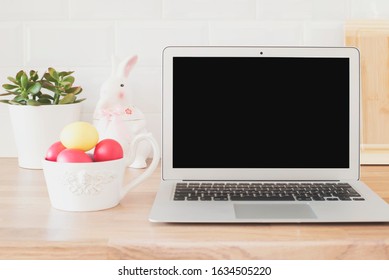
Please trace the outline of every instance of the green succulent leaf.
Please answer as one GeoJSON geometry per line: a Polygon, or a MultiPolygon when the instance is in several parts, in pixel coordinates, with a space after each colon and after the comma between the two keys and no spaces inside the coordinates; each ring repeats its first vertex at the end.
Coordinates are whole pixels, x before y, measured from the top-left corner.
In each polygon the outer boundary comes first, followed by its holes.
{"type": "Polygon", "coordinates": [[[35,106],[36,106],[42,105],[40,102],[35,100],[29,99],[28,101],[27,99],[26,105],[35,106]]]}
{"type": "Polygon", "coordinates": [[[61,84],[63,87],[64,88],[70,88],[72,84],[72,83],[64,81],[62,81],[61,84]]]}
{"type": "Polygon", "coordinates": [[[20,95],[16,96],[11,100],[18,102],[25,101],[27,101],[27,98],[20,95]]]}
{"type": "Polygon", "coordinates": [[[63,79],[63,84],[66,84],[64,83],[72,85],[74,83],[75,79],[73,76],[68,76],[63,79]]]}
{"type": "Polygon", "coordinates": [[[59,102],[59,104],[67,104],[74,103],[75,99],[76,101],[76,96],[73,94],[67,94],[66,96],[62,98],[59,102]]]}
{"type": "Polygon", "coordinates": [[[52,78],[56,81],[60,80],[59,79],[59,77],[57,72],[54,68],[50,67],[49,66],[48,71],[49,73],[52,78]]]}
{"type": "Polygon", "coordinates": [[[42,97],[38,99],[38,102],[44,105],[48,105],[51,104],[51,100],[48,98],[42,98],[42,97]]]}
{"type": "Polygon", "coordinates": [[[9,100],[8,103],[14,105],[24,105],[20,102],[18,102],[13,100],[9,100]]]}
{"type": "Polygon", "coordinates": [[[70,93],[75,94],[75,95],[80,93],[82,92],[82,88],[80,87],[73,87],[68,89],[67,88],[66,93],[70,93]]]}
{"type": "Polygon", "coordinates": [[[33,95],[38,94],[41,89],[41,84],[38,82],[34,83],[31,87],[28,88],[28,92],[32,94],[33,95]]]}
{"type": "Polygon", "coordinates": [[[58,82],[52,77],[51,76],[49,73],[46,73],[45,72],[44,77],[47,81],[54,82],[58,82]]]}
{"type": "Polygon", "coordinates": [[[58,73],[58,76],[63,77],[65,77],[70,75],[75,72],[73,71],[60,71],[62,72],[58,73]]]}
{"type": "Polygon", "coordinates": [[[19,96],[23,97],[24,99],[28,99],[28,92],[25,90],[21,92],[19,96]]]}
{"type": "Polygon", "coordinates": [[[87,99],[85,98],[80,98],[82,99],[78,99],[73,102],[74,103],[79,103],[87,99]]]}
{"type": "Polygon", "coordinates": [[[45,80],[41,80],[40,82],[43,88],[47,89],[51,91],[55,91],[56,87],[49,82],[45,80]]]}
{"type": "Polygon", "coordinates": [[[69,90],[72,86],[70,83],[69,85],[65,85],[64,88],[64,90],[65,92],[69,90]]]}
{"type": "Polygon", "coordinates": [[[20,83],[22,75],[26,73],[22,70],[20,70],[16,75],[16,80],[20,83]]]}
{"type": "Polygon", "coordinates": [[[11,76],[7,77],[7,79],[15,84],[20,85],[20,83],[13,77],[9,77],[11,76]]]}
{"type": "Polygon", "coordinates": [[[23,72],[20,79],[21,85],[23,88],[27,88],[28,83],[28,79],[27,75],[23,72]]]}
{"type": "Polygon", "coordinates": [[[4,93],[1,93],[0,96],[6,96],[16,94],[13,92],[8,92],[4,93]]]}
{"type": "Polygon", "coordinates": [[[10,90],[18,88],[18,86],[16,85],[7,84],[3,84],[2,87],[7,90],[10,90]]]}
{"type": "Polygon", "coordinates": [[[34,81],[34,82],[38,80],[39,77],[37,71],[33,70],[31,70],[30,73],[30,80],[34,81]]]}
{"type": "Polygon", "coordinates": [[[51,95],[45,94],[41,94],[40,97],[41,98],[45,99],[54,100],[54,99],[51,95]]]}

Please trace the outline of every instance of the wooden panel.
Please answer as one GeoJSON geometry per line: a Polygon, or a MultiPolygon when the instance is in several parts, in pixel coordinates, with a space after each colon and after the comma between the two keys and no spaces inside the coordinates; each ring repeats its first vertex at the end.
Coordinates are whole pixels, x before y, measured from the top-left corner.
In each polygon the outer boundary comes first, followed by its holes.
{"type": "MultiPolygon", "coordinates": [[[[146,181],[127,195],[117,207],[101,211],[83,212],[69,212],[57,210],[51,207],[42,170],[19,169],[16,158],[0,158],[0,260],[9,259],[89,259],[93,260],[104,259],[142,260],[158,259],[225,259],[238,260],[242,259],[265,260],[271,259],[289,260],[294,259],[311,260],[336,259],[389,260],[389,223],[379,223],[361,224],[357,223],[267,224],[189,224],[150,223],[147,219],[161,179],[161,170],[160,165],[146,181]]],[[[389,166],[362,166],[360,178],[389,203],[389,166]]],[[[125,178],[132,178],[144,171],[127,168],[125,178]]]]}
{"type": "Polygon", "coordinates": [[[361,162],[368,164],[382,163],[389,164],[389,65],[389,21],[352,21],[345,24],[345,44],[348,46],[355,46],[360,50],[361,58],[361,117],[361,147],[362,149],[361,162]]]}

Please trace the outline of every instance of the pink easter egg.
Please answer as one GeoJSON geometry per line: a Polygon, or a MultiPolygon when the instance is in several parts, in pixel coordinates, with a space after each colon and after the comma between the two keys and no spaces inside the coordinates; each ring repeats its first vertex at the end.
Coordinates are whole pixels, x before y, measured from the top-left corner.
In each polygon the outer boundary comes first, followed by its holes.
{"type": "Polygon", "coordinates": [[[57,161],[57,157],[59,153],[65,149],[67,148],[59,141],[57,141],[51,145],[47,151],[45,158],[46,160],[53,161],[57,161]]]}
{"type": "Polygon", "coordinates": [[[120,143],[113,139],[104,139],[99,142],[95,147],[94,152],[94,161],[98,162],[99,161],[105,161],[114,160],[118,159],[123,158],[123,151],[122,147],[120,143]]]}
{"type": "Polygon", "coordinates": [[[84,150],[74,149],[65,149],[58,154],[57,158],[57,162],[66,162],[70,163],[85,162],[93,162],[90,156],[83,151],[84,150]]]}

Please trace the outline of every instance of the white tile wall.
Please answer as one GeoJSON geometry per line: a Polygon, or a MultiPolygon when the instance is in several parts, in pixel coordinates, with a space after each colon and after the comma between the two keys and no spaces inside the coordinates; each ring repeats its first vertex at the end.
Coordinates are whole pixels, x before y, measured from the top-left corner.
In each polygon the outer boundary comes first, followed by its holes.
{"type": "Polygon", "coordinates": [[[255,11],[256,5],[256,0],[211,0],[213,1],[205,0],[164,0],[164,18],[175,19],[201,19],[205,20],[214,19],[255,19],[256,15],[255,11]]]}
{"type": "Polygon", "coordinates": [[[26,59],[27,65],[42,66],[58,65],[63,67],[90,66],[94,66],[109,65],[114,44],[114,27],[113,23],[104,21],[57,21],[48,23],[44,22],[27,22],[25,35],[27,40],[26,59]]]}
{"type": "MultiPolygon", "coordinates": [[[[161,52],[166,45],[339,45],[343,45],[343,24],[345,19],[389,19],[389,0],[109,0],[34,0],[0,0],[0,84],[6,83],[6,76],[14,75],[20,69],[37,69],[42,73],[50,66],[63,70],[75,70],[76,83],[84,88],[83,95],[88,98],[83,104],[83,119],[91,121],[94,107],[99,97],[100,86],[111,72],[111,56],[115,55],[120,58],[135,54],[139,55],[139,62],[130,75],[128,82],[134,103],[145,112],[150,131],[159,139],[161,134],[161,52]]],[[[0,104],[0,157],[17,155],[6,105],[0,104]]]]}
{"type": "Polygon", "coordinates": [[[33,0],[35,1],[27,0],[2,0],[1,3],[0,16],[0,20],[18,21],[31,20],[45,21],[46,20],[57,20],[66,19],[68,16],[68,0],[33,0]]]}
{"type": "Polygon", "coordinates": [[[355,18],[368,19],[388,19],[389,17],[389,1],[381,0],[351,0],[351,16],[355,18]]]}
{"type": "Polygon", "coordinates": [[[146,66],[161,66],[161,52],[163,48],[169,45],[204,45],[208,44],[208,25],[206,22],[166,21],[160,20],[162,21],[123,21],[117,23],[116,50],[119,56],[123,57],[132,54],[137,54],[139,57],[139,65],[146,66]]]}
{"type": "Polygon", "coordinates": [[[224,22],[211,22],[209,26],[210,34],[210,44],[213,45],[301,45],[303,42],[303,25],[301,22],[279,21],[240,21],[238,22],[230,21],[224,22]]]}
{"type": "Polygon", "coordinates": [[[312,21],[305,23],[304,28],[304,42],[306,45],[317,46],[340,46],[344,44],[343,22],[339,21],[329,22],[323,22],[319,21],[311,22],[312,21]]]}
{"type": "Polygon", "coordinates": [[[103,0],[69,0],[70,4],[70,19],[81,19],[102,20],[106,19],[115,20],[121,19],[125,20],[132,19],[157,19],[161,18],[162,12],[162,0],[109,0],[111,1],[103,0]]]}
{"type": "Polygon", "coordinates": [[[298,20],[304,20],[311,19],[312,15],[313,5],[314,1],[310,0],[274,0],[270,1],[266,0],[257,0],[257,14],[259,19],[285,20],[291,20],[289,19],[298,20]]]}
{"type": "Polygon", "coordinates": [[[0,67],[20,65],[24,64],[23,63],[23,50],[24,40],[22,30],[22,23],[18,22],[0,22],[0,36],[1,40],[0,49],[1,49],[0,54],[0,67]]]}

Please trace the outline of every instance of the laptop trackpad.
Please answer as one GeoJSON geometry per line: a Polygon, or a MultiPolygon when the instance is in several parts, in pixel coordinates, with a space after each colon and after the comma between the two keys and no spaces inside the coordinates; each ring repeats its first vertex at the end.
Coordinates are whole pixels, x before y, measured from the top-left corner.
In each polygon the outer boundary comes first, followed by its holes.
{"type": "Polygon", "coordinates": [[[309,205],[305,204],[234,204],[234,209],[236,218],[241,219],[308,219],[317,218],[317,217],[309,205]]]}

